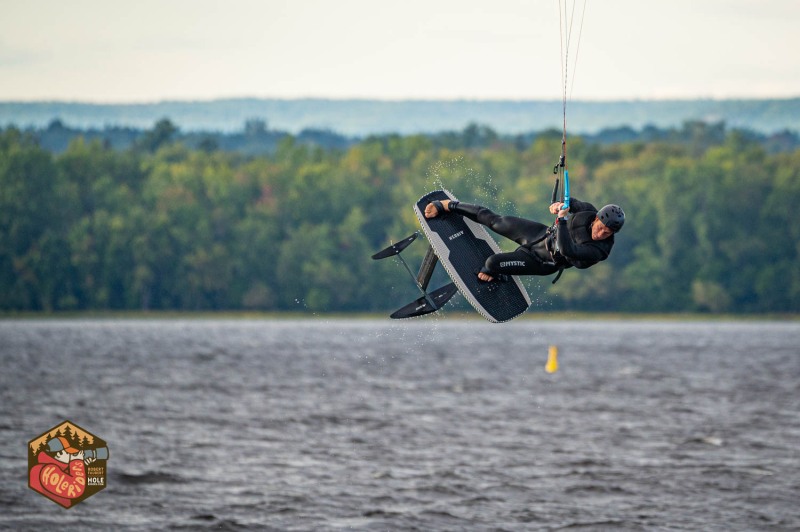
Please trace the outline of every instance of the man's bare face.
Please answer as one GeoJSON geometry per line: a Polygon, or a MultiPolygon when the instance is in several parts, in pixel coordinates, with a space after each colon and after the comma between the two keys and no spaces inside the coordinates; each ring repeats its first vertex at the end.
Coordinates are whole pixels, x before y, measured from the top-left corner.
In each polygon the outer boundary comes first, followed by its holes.
{"type": "Polygon", "coordinates": [[[592,239],[596,241],[603,240],[608,238],[614,234],[614,232],[600,221],[597,217],[593,222],[591,227],[592,239]]]}

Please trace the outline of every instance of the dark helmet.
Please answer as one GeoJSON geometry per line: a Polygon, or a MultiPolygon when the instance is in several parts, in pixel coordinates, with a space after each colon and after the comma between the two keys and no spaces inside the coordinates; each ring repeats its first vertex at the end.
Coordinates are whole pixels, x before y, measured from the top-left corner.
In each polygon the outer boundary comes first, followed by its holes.
{"type": "Polygon", "coordinates": [[[625,215],[622,209],[618,205],[610,204],[603,207],[597,214],[597,216],[603,224],[616,233],[621,229],[625,221],[625,215]]]}

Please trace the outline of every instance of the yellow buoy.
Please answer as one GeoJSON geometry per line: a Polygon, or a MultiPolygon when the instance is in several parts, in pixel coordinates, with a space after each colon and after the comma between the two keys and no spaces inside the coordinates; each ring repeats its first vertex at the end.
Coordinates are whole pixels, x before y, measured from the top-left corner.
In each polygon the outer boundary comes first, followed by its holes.
{"type": "Polygon", "coordinates": [[[545,369],[547,373],[555,373],[558,369],[558,362],[557,358],[558,354],[558,348],[554,345],[550,345],[548,352],[548,359],[546,364],[545,369]]]}

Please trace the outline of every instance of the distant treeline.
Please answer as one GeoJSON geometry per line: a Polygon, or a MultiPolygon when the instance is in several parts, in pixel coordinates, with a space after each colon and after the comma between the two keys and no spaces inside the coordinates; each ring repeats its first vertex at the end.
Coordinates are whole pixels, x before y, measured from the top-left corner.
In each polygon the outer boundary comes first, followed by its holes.
{"type": "MultiPolygon", "coordinates": [[[[414,136],[386,135],[356,139],[271,132],[263,122],[250,122],[241,134],[183,135],[170,120],[160,120],[152,129],[134,133],[124,142],[86,132],[66,135],[66,149],[48,143],[48,135],[72,130],[57,122],[40,131],[6,128],[0,132],[0,309],[43,311],[123,309],[218,310],[243,309],[316,312],[393,310],[417,295],[405,272],[390,260],[373,262],[369,255],[417,229],[411,206],[424,192],[444,186],[464,201],[481,203],[501,212],[547,221],[554,166],[560,152],[561,132],[551,131],[506,137],[478,124],[457,132],[414,136]]],[[[794,210],[800,199],[800,151],[794,134],[766,136],[693,121],[678,129],[610,130],[594,137],[570,137],[569,159],[573,196],[599,206],[613,201],[622,205],[629,217],[609,260],[586,271],[568,270],[555,286],[546,279],[527,279],[537,310],[684,312],[800,312],[800,228],[794,210]]],[[[418,243],[403,253],[412,261],[421,259],[426,247],[418,243]]]]}
{"type": "MultiPolygon", "coordinates": [[[[242,130],[236,132],[182,131],[169,119],[160,119],[150,130],[127,127],[107,127],[100,129],[83,129],[70,127],[58,119],[52,120],[46,128],[28,128],[25,133],[34,138],[42,148],[55,153],[65,152],[72,141],[79,138],[89,141],[99,140],[104,146],[120,150],[136,148],[153,148],[152,142],[160,142],[162,138],[181,143],[190,148],[206,151],[235,151],[247,155],[273,155],[283,139],[292,138],[299,144],[330,149],[345,149],[362,142],[363,138],[349,137],[330,130],[305,129],[296,135],[283,131],[270,129],[266,121],[261,119],[250,119],[244,122],[242,130]]],[[[650,125],[639,130],[626,126],[604,129],[595,134],[580,135],[586,142],[608,144],[627,142],[645,142],[662,141],[680,143],[694,143],[698,127],[703,135],[722,141],[727,133],[725,124],[721,122],[710,124],[703,122],[687,121],[679,128],[660,128],[650,125]]],[[[552,135],[552,130],[512,135],[498,133],[488,126],[479,124],[470,124],[461,131],[447,131],[426,135],[434,146],[455,149],[489,147],[498,143],[513,144],[523,149],[541,135],[552,135]]],[[[738,134],[761,144],[768,152],[791,151],[800,147],[800,136],[795,132],[786,130],[766,135],[752,130],[737,130],[738,134]]]]}
{"type": "MultiPolygon", "coordinates": [[[[70,125],[84,129],[101,128],[106,125],[126,125],[145,130],[162,117],[168,117],[187,131],[238,131],[244,122],[254,117],[267,118],[275,129],[288,131],[295,135],[305,129],[330,129],[351,137],[397,133],[405,135],[461,130],[471,123],[483,124],[495,130],[515,134],[561,127],[562,100],[441,100],[291,99],[232,98],[207,101],[167,101],[144,103],[103,104],[79,102],[0,102],[0,126],[16,125],[21,128],[33,127],[44,128],[55,116],[70,125]]],[[[626,125],[638,130],[652,125],[659,128],[680,128],[684,121],[725,122],[729,127],[771,133],[785,129],[800,131],[800,98],[779,99],[730,99],[592,101],[570,100],[569,117],[573,132],[596,133],[604,129],[626,125]]]]}

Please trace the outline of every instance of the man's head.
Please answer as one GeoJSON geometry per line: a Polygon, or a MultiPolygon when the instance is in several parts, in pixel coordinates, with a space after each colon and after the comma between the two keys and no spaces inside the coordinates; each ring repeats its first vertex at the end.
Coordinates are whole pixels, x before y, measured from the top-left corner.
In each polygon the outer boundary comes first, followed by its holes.
{"type": "Polygon", "coordinates": [[[608,238],[621,229],[625,221],[625,214],[619,206],[613,204],[609,204],[600,209],[592,225],[592,240],[603,240],[608,238]]]}
{"type": "Polygon", "coordinates": [[[67,439],[59,436],[48,441],[46,449],[47,454],[59,461],[66,463],[70,462],[70,455],[78,454],[79,450],[71,446],[67,439]]]}

